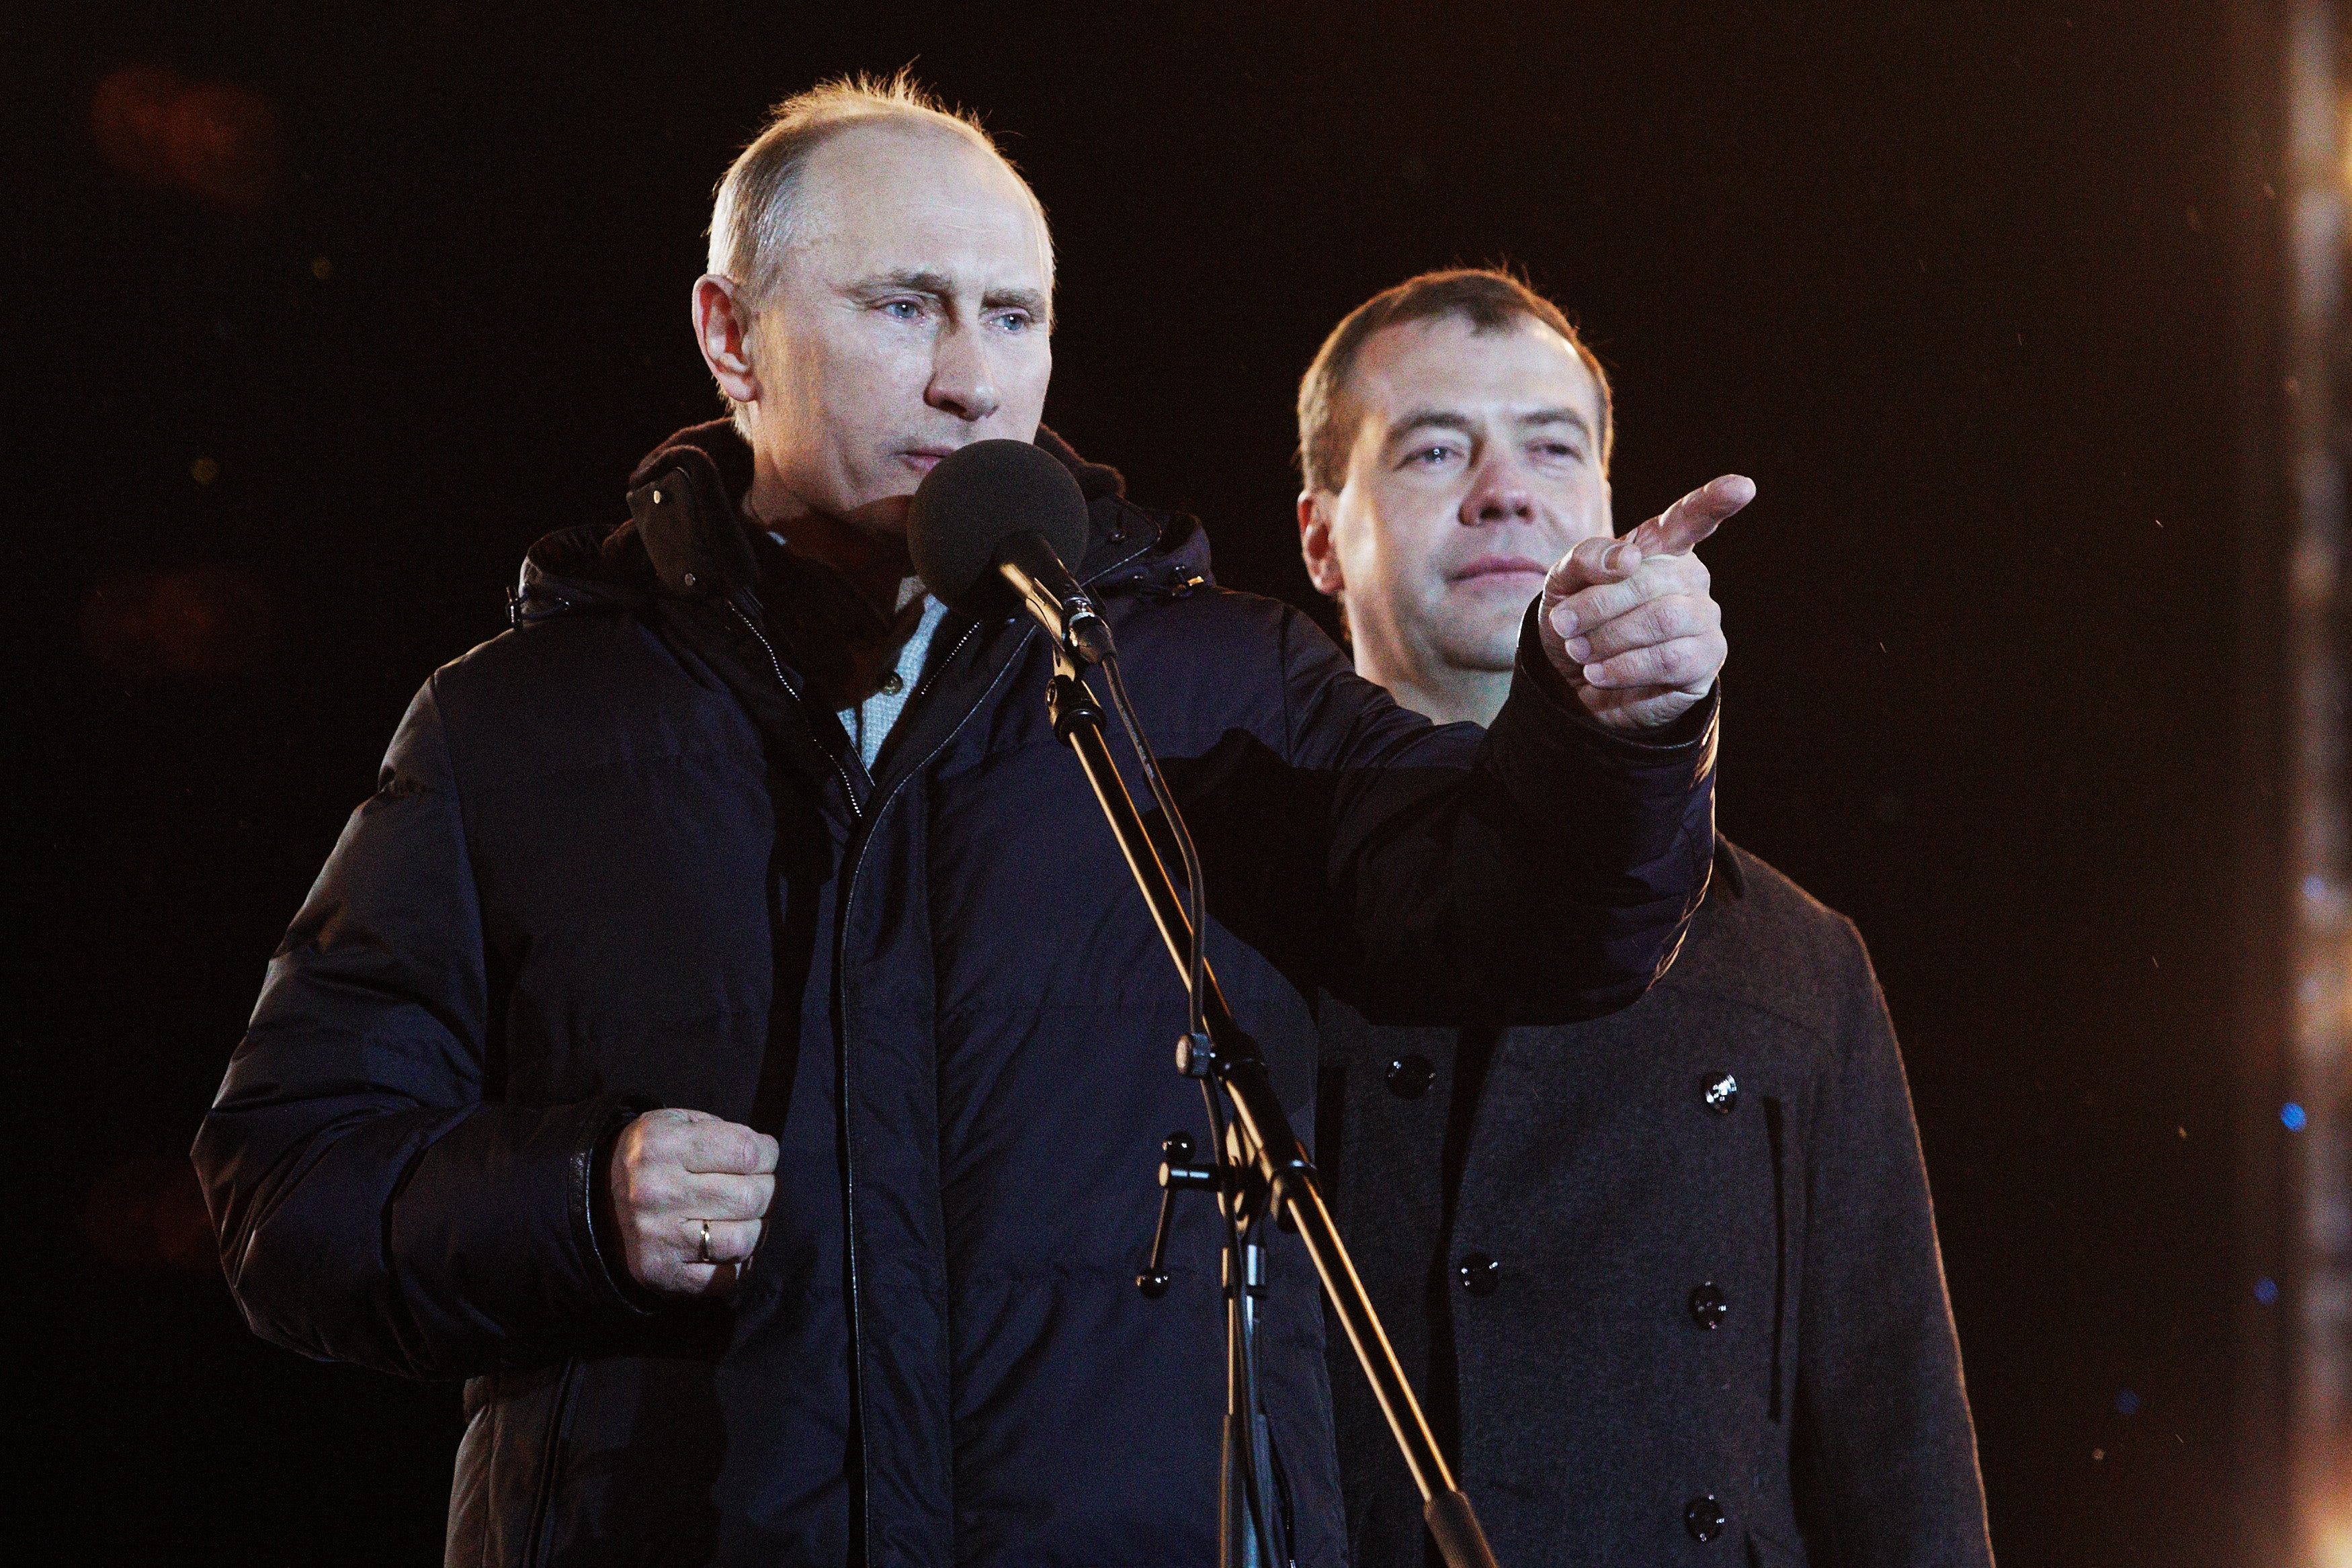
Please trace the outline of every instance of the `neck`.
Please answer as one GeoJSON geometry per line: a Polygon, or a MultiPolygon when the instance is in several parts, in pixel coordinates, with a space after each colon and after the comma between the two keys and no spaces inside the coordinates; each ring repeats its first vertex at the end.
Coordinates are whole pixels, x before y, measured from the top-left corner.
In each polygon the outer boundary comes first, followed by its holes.
{"type": "Polygon", "coordinates": [[[835,569],[887,621],[903,603],[905,585],[915,574],[903,535],[859,527],[814,508],[786,488],[782,478],[762,460],[742,505],[746,516],[754,525],[781,533],[793,548],[835,569]]]}
{"type": "Polygon", "coordinates": [[[1359,652],[1356,662],[1358,674],[1387,688],[1399,704],[1439,724],[1465,722],[1490,726],[1508,695],[1511,672],[1451,669],[1409,672],[1383,669],[1381,661],[1359,652]]]}

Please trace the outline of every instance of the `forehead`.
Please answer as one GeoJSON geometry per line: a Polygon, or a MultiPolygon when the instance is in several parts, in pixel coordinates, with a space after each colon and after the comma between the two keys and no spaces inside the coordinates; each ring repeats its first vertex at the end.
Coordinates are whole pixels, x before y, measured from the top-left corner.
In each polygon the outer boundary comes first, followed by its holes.
{"type": "Polygon", "coordinates": [[[811,155],[801,180],[802,215],[796,222],[793,250],[823,254],[862,267],[934,267],[961,260],[996,274],[1011,271],[1027,276],[989,278],[1044,288],[1050,276],[1049,247],[1040,214],[1024,184],[1000,159],[958,132],[919,122],[885,121],[847,127],[821,144],[811,155]]]}
{"type": "Polygon", "coordinates": [[[1552,329],[1530,318],[1517,317],[1506,328],[1480,332],[1465,318],[1449,316],[1408,322],[1382,329],[1364,341],[1349,383],[1348,397],[1365,420],[1385,425],[1413,412],[1437,407],[1464,414],[1507,418],[1517,409],[1567,407],[1581,412],[1591,428],[1599,430],[1598,384],[1572,345],[1552,329]]]}

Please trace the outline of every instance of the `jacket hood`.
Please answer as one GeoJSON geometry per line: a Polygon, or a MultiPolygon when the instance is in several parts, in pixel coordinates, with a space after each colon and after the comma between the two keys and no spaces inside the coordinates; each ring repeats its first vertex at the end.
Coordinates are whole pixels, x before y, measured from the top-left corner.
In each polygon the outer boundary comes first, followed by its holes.
{"type": "MultiPolygon", "coordinates": [[[[631,518],[616,527],[590,525],[551,532],[530,548],[510,600],[510,620],[517,625],[572,611],[632,607],[656,594],[685,598],[714,598],[759,583],[760,569],[741,523],[740,505],[753,478],[752,453],[730,420],[721,419],[683,428],[656,446],[631,473],[627,496],[631,518]]],[[[1122,476],[1109,465],[1087,462],[1052,430],[1040,426],[1034,442],[1070,469],[1087,502],[1093,538],[1077,574],[1105,594],[1127,591],[1181,594],[1212,581],[1206,537],[1194,517],[1144,509],[1127,500],[1122,476]]]]}

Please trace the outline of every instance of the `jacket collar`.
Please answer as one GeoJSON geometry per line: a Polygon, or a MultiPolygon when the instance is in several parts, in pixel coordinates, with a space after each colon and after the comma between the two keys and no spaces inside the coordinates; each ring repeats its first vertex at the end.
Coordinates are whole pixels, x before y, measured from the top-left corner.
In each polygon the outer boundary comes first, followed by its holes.
{"type": "MultiPolygon", "coordinates": [[[[573,528],[545,536],[528,552],[512,601],[511,619],[518,625],[572,611],[636,606],[651,597],[713,600],[758,586],[761,570],[741,523],[740,505],[753,478],[752,454],[729,420],[722,419],[680,429],[639,462],[628,481],[629,520],[615,528],[573,528]]],[[[1187,591],[1211,580],[1207,541],[1195,518],[1148,511],[1129,501],[1117,469],[1087,461],[1050,429],[1040,427],[1035,443],[1069,467],[1087,502],[1093,537],[1076,573],[1084,580],[1102,579],[1097,591],[1187,591]]]]}

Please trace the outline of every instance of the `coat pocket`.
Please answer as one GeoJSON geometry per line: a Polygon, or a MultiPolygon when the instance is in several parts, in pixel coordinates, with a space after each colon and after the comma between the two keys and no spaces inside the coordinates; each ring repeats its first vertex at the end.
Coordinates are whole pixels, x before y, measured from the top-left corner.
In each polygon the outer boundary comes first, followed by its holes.
{"type": "Polygon", "coordinates": [[[524,1559],[527,1568],[539,1568],[549,1557],[552,1503],[560,1479],[565,1426],[582,1369],[581,1362],[575,1357],[565,1362],[549,1406],[535,1480],[524,1559]]]}
{"type": "Polygon", "coordinates": [[[1808,1559],[1801,1550],[1782,1545],[1751,1531],[1747,1537],[1748,1568],[1806,1568],[1808,1559]]]}
{"type": "Polygon", "coordinates": [[[1782,1354],[1786,1327],[1790,1239],[1787,1139],[1781,1099],[1767,1095],[1763,1106],[1770,1163],[1774,1224],[1774,1254],[1767,1415],[1775,1423],[1781,1421],[1783,1374],[1782,1354]]]}

